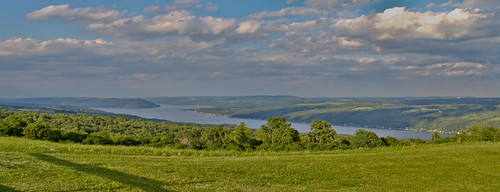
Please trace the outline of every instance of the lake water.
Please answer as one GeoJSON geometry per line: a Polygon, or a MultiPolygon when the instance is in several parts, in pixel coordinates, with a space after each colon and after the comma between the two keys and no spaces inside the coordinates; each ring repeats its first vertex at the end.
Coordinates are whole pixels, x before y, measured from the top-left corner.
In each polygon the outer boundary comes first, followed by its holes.
{"type": "MultiPolygon", "coordinates": [[[[145,118],[153,118],[178,122],[209,124],[238,124],[243,121],[249,128],[260,128],[260,126],[266,124],[266,120],[235,118],[217,115],[201,113],[189,110],[187,109],[197,109],[204,106],[180,105],[161,105],[161,107],[155,108],[142,108],[138,109],[132,108],[99,108],[99,110],[119,114],[133,115],[145,118]]],[[[339,134],[346,134],[353,135],[357,129],[362,129],[375,132],[380,137],[391,136],[399,139],[406,138],[418,138],[426,140],[431,138],[432,132],[411,131],[383,129],[367,128],[343,126],[332,126],[339,134]]],[[[292,127],[300,132],[310,132],[310,124],[302,123],[292,123],[292,127]]],[[[443,136],[449,136],[452,134],[440,134],[443,136]]]]}

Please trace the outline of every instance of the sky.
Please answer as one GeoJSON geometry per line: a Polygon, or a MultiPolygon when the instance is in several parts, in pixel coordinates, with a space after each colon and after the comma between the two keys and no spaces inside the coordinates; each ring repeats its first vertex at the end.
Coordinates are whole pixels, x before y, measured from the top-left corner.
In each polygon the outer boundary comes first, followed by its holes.
{"type": "Polygon", "coordinates": [[[449,96],[500,97],[500,2],[496,0],[444,0],[440,1],[410,0],[243,0],[239,1],[217,0],[106,0],[96,1],[76,0],[2,1],[0,8],[0,98],[88,96],[97,97],[211,96],[270,95],[290,95],[304,97],[404,97],[449,96]]]}

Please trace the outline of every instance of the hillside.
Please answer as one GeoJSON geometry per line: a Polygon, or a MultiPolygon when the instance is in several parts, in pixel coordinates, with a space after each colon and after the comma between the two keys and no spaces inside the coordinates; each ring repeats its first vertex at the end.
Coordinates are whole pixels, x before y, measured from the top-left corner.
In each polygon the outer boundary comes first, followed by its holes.
{"type": "Polygon", "coordinates": [[[178,150],[163,148],[83,145],[77,144],[65,144],[6,137],[0,137],[0,191],[305,191],[483,191],[497,191],[500,187],[500,168],[497,163],[500,152],[500,143],[478,143],[435,145],[320,152],[244,152],[238,153],[230,152],[178,150]]]}
{"type": "Polygon", "coordinates": [[[424,130],[437,130],[451,132],[462,130],[475,123],[484,124],[496,127],[500,127],[500,98],[463,98],[441,97],[417,98],[304,98],[281,96],[256,96],[252,97],[191,97],[159,98],[147,99],[160,104],[202,105],[213,106],[209,108],[198,109],[197,111],[241,118],[260,119],[265,119],[271,116],[282,116],[293,122],[309,123],[314,119],[325,120],[336,125],[343,125],[363,127],[401,129],[424,130]]]}
{"type": "Polygon", "coordinates": [[[0,99],[0,102],[14,104],[22,104],[61,105],[67,105],[84,107],[97,108],[151,108],[158,107],[158,105],[143,99],[133,98],[106,98],[84,97],[54,97],[50,98],[34,98],[12,99],[0,99]]]}

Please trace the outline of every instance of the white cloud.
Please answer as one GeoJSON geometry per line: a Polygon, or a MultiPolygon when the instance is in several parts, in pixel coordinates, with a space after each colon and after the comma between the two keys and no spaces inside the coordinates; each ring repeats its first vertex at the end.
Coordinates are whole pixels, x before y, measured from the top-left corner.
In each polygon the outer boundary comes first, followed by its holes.
{"type": "Polygon", "coordinates": [[[415,74],[426,76],[481,76],[487,74],[488,68],[484,64],[469,62],[448,62],[446,63],[438,63],[429,65],[421,66],[415,66],[411,65],[407,66],[392,66],[391,68],[395,70],[400,70],[411,71],[415,74]]]}
{"type": "Polygon", "coordinates": [[[237,33],[242,34],[247,34],[254,33],[259,29],[260,25],[260,23],[258,21],[254,20],[249,20],[251,21],[247,21],[240,23],[239,27],[236,30],[237,33]]]}
{"type": "Polygon", "coordinates": [[[500,2],[497,0],[464,0],[463,3],[457,3],[456,5],[461,7],[468,8],[472,7],[489,6],[494,7],[494,5],[499,6],[500,4],[500,2]]]}
{"type": "Polygon", "coordinates": [[[288,7],[282,9],[278,11],[266,11],[252,14],[247,17],[250,19],[259,19],[275,17],[294,16],[299,16],[317,14],[322,14],[326,13],[325,11],[318,9],[314,8],[302,7],[288,7]]]}
{"type": "Polygon", "coordinates": [[[234,30],[237,24],[235,19],[231,19],[215,18],[210,16],[198,18],[186,11],[183,10],[179,11],[173,11],[167,14],[157,16],[150,19],[143,16],[138,16],[131,18],[121,19],[108,23],[90,23],[87,28],[102,33],[108,33],[116,36],[134,39],[141,39],[153,37],[172,35],[185,35],[196,39],[213,38],[210,36],[219,36],[226,32],[230,32],[234,30]]]}
{"type": "MultiPolygon", "coordinates": [[[[289,7],[281,9],[278,11],[267,11],[255,13],[248,16],[248,18],[253,19],[260,19],[276,17],[295,16],[299,16],[319,14],[326,14],[331,11],[334,11],[346,9],[357,6],[379,1],[381,0],[305,0],[305,4],[309,7],[289,7]]],[[[287,1],[287,3],[291,3],[295,1],[287,1]]]]}
{"type": "Polygon", "coordinates": [[[152,13],[156,12],[160,12],[161,10],[160,6],[149,6],[144,8],[144,12],[154,12],[152,13]]]}
{"type": "Polygon", "coordinates": [[[103,21],[112,21],[118,19],[123,16],[125,12],[122,12],[114,10],[109,10],[103,7],[91,8],[73,8],[75,9],[70,8],[68,4],[64,5],[51,5],[36,11],[30,13],[26,15],[26,18],[32,20],[47,20],[55,18],[62,18],[66,21],[88,22],[103,21]]]}
{"type": "MultiPolygon", "coordinates": [[[[16,38],[0,41],[0,67],[5,70],[29,71],[34,74],[38,72],[70,78],[76,78],[90,75],[109,80],[131,81],[178,82],[188,81],[198,83],[216,79],[226,83],[230,79],[240,79],[246,82],[262,82],[271,79],[277,84],[307,82],[311,85],[317,83],[330,84],[319,80],[335,80],[346,84],[364,79],[374,83],[394,79],[405,79],[412,80],[427,77],[458,79],[463,78],[491,78],[499,72],[500,59],[497,48],[500,41],[498,9],[457,9],[439,12],[430,11],[420,12],[404,7],[394,7],[379,13],[342,18],[328,11],[344,9],[372,1],[306,1],[311,7],[292,7],[274,11],[257,13],[242,19],[207,17],[198,17],[183,9],[150,17],[146,15],[127,16],[123,15],[106,17],[90,16],[100,10],[103,14],[112,11],[102,8],[81,8],[73,9],[66,6],[50,6],[28,14],[31,19],[51,19],[60,18],[68,22],[77,22],[87,27],[89,31],[116,36],[114,41],[95,40],[57,39],[43,41],[26,38],[16,38]],[[286,18],[293,15],[301,18],[286,18]],[[63,12],[50,12],[59,9],[63,12]],[[279,17],[274,20],[269,17],[279,17]]],[[[191,1],[182,6],[192,8],[209,7],[200,1],[191,1]]],[[[160,6],[146,7],[144,11],[159,11],[160,6]]]]}
{"type": "Polygon", "coordinates": [[[345,9],[353,7],[370,3],[378,2],[381,0],[306,0],[303,2],[313,8],[327,10],[331,11],[345,9]]]}
{"type": "Polygon", "coordinates": [[[197,4],[201,3],[201,0],[175,0],[172,5],[165,6],[164,9],[166,11],[174,11],[181,10],[185,8],[190,7],[197,4]]]}
{"type": "Polygon", "coordinates": [[[90,50],[96,46],[103,45],[108,45],[112,43],[106,41],[102,39],[88,40],[80,40],[69,38],[61,38],[52,40],[42,41],[37,40],[29,38],[12,38],[4,41],[0,41],[0,55],[7,56],[9,55],[24,56],[45,55],[50,54],[60,54],[68,51],[73,48],[86,48],[90,49],[90,50]]]}
{"type": "Polygon", "coordinates": [[[373,16],[362,16],[352,19],[339,19],[335,25],[338,30],[343,32],[347,35],[351,34],[363,34],[378,40],[389,39],[423,38],[428,39],[455,39],[463,37],[470,34],[470,30],[475,21],[482,19],[485,15],[477,12],[476,10],[470,10],[456,9],[448,13],[444,12],[415,12],[406,10],[404,7],[394,7],[396,8],[386,9],[383,13],[379,13],[373,16]]]}
{"type": "Polygon", "coordinates": [[[426,8],[431,8],[435,6],[437,4],[433,3],[428,3],[426,6],[426,8]]]}

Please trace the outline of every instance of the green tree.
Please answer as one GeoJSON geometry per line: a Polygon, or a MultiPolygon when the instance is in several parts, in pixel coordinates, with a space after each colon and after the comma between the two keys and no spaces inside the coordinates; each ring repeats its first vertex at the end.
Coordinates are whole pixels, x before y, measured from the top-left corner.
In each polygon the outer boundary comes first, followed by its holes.
{"type": "Polygon", "coordinates": [[[15,116],[12,115],[7,118],[7,122],[8,128],[6,132],[8,136],[19,136],[17,137],[23,136],[22,131],[23,133],[23,129],[27,126],[27,123],[21,119],[15,116]]]}
{"type": "Polygon", "coordinates": [[[467,133],[471,135],[469,136],[475,141],[479,141],[483,140],[480,138],[482,137],[480,132],[480,128],[478,124],[476,123],[475,122],[472,126],[467,128],[467,133]]]}
{"type": "Polygon", "coordinates": [[[230,134],[229,130],[225,129],[224,129],[219,125],[214,126],[216,127],[211,127],[206,129],[203,131],[201,140],[202,140],[204,148],[206,148],[212,150],[225,148],[229,143],[229,139],[228,138],[230,134]]]}
{"type": "Polygon", "coordinates": [[[232,140],[240,150],[247,150],[252,148],[251,144],[251,140],[250,136],[252,133],[250,129],[248,128],[244,122],[241,122],[240,125],[236,126],[234,131],[231,134],[232,140]]]}
{"type": "Polygon", "coordinates": [[[291,128],[291,123],[286,122],[286,119],[283,117],[270,117],[267,121],[269,126],[272,131],[272,139],[273,147],[281,148],[285,148],[287,146],[291,145],[296,142],[301,140],[300,139],[299,134],[297,130],[291,128]]]}
{"type": "Polygon", "coordinates": [[[431,142],[434,143],[439,143],[442,137],[439,133],[438,131],[434,131],[433,135],[431,137],[431,142]]]}
{"type": "Polygon", "coordinates": [[[372,148],[382,146],[383,144],[382,140],[373,132],[371,131],[367,131],[362,129],[358,129],[355,133],[353,138],[352,139],[351,143],[353,147],[357,148],[362,147],[367,147],[372,148]]]}
{"type": "Polygon", "coordinates": [[[257,134],[257,140],[263,143],[259,148],[264,149],[283,149],[288,146],[291,146],[297,143],[300,139],[298,131],[292,128],[291,127],[291,123],[288,123],[284,117],[268,117],[266,125],[262,125],[257,134]]]}
{"type": "Polygon", "coordinates": [[[336,130],[332,129],[331,124],[325,121],[320,121],[316,119],[313,119],[311,123],[311,127],[310,125],[311,130],[308,134],[309,142],[323,144],[331,143],[334,142],[337,135],[336,130]]]}
{"type": "Polygon", "coordinates": [[[482,141],[494,141],[495,139],[496,129],[494,127],[483,125],[480,130],[480,136],[482,141]]]}
{"type": "Polygon", "coordinates": [[[388,136],[384,137],[381,137],[381,139],[386,146],[396,146],[400,145],[400,143],[398,139],[394,137],[388,136]]]}
{"type": "Polygon", "coordinates": [[[84,144],[93,144],[106,145],[110,145],[114,144],[113,140],[111,138],[110,134],[107,132],[96,132],[88,135],[82,142],[84,144]]]}
{"type": "Polygon", "coordinates": [[[57,141],[61,139],[62,139],[62,134],[60,130],[56,129],[51,129],[49,125],[46,123],[32,123],[25,127],[22,132],[24,136],[30,139],[44,140],[57,141]]]}
{"type": "Polygon", "coordinates": [[[7,124],[0,120],[0,137],[1,135],[8,136],[9,136],[9,128],[7,124]]]}

